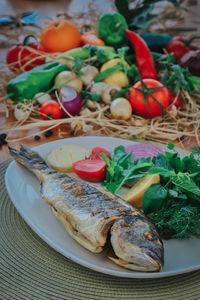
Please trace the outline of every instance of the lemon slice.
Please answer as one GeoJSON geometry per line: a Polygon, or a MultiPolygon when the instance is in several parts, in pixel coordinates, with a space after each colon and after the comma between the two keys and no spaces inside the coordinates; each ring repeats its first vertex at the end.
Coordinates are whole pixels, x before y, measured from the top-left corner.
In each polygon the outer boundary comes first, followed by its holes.
{"type": "Polygon", "coordinates": [[[129,203],[138,208],[142,208],[144,194],[148,187],[149,187],[153,184],[158,183],[160,182],[160,178],[159,174],[155,174],[151,175],[147,175],[137,182],[128,192],[124,197],[124,201],[125,200],[129,203]]]}

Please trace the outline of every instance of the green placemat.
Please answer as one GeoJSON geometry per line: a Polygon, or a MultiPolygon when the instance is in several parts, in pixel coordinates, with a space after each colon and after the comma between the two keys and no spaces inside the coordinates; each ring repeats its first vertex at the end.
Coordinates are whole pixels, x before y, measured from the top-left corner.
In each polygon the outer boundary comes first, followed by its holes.
{"type": "Polygon", "coordinates": [[[157,279],[130,279],[114,277],[95,272],[79,265],[69,260],[51,248],[33,232],[20,216],[11,202],[7,193],[4,181],[4,177],[7,166],[11,160],[8,160],[0,164],[0,299],[5,300],[27,300],[31,299],[38,300],[45,300],[92,299],[96,300],[101,299],[118,299],[122,300],[135,299],[151,299],[155,300],[172,299],[200,299],[200,271],[189,273],[179,276],[157,279]]]}

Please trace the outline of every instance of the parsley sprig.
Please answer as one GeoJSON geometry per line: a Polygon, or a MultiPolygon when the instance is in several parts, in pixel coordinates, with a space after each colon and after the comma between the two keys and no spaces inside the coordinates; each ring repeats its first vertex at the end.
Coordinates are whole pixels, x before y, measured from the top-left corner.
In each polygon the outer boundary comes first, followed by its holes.
{"type": "Polygon", "coordinates": [[[104,159],[108,166],[107,168],[106,177],[103,184],[107,189],[113,193],[117,193],[126,182],[134,179],[143,176],[142,173],[148,170],[152,165],[151,159],[149,158],[143,158],[133,161],[133,157],[131,152],[126,153],[124,146],[117,146],[111,156],[111,161],[103,152],[100,156],[104,159]]]}

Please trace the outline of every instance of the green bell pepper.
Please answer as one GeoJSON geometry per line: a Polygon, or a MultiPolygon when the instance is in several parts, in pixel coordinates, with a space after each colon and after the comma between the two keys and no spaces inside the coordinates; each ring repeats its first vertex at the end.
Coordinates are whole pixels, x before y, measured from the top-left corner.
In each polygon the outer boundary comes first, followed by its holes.
{"type": "Polygon", "coordinates": [[[104,14],[99,17],[97,21],[97,32],[98,36],[104,40],[106,44],[114,46],[120,44],[125,38],[124,30],[129,28],[128,27],[126,20],[121,14],[117,13],[112,13],[114,14],[104,14]]]}
{"type": "Polygon", "coordinates": [[[53,87],[54,81],[55,76],[62,71],[67,70],[67,65],[56,62],[46,64],[33,68],[32,70],[25,72],[10,80],[7,86],[7,91],[8,97],[17,102],[23,102],[24,99],[33,99],[34,95],[40,92],[47,92],[53,87]]]}

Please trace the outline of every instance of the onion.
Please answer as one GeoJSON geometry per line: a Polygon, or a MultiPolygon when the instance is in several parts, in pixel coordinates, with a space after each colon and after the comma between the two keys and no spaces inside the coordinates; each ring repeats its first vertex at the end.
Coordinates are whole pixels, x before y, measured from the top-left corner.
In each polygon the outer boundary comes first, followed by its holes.
{"type": "Polygon", "coordinates": [[[157,156],[158,153],[160,153],[164,154],[164,151],[162,149],[157,146],[151,144],[139,143],[138,144],[134,144],[130,145],[125,148],[126,152],[132,152],[133,156],[134,159],[138,159],[144,157],[149,157],[154,158],[152,157],[157,156]]]}
{"type": "MultiPolygon", "coordinates": [[[[62,86],[59,93],[59,98],[63,106],[71,115],[75,115],[79,113],[81,109],[82,105],[82,101],[80,96],[78,92],[72,88],[68,86],[62,86]]],[[[63,109],[62,114],[64,116],[66,116],[66,113],[63,109]]]]}
{"type": "Polygon", "coordinates": [[[63,86],[69,86],[78,91],[79,93],[82,89],[83,83],[80,77],[76,77],[78,76],[73,72],[69,71],[62,71],[56,76],[54,84],[58,90],[63,86]]]}

